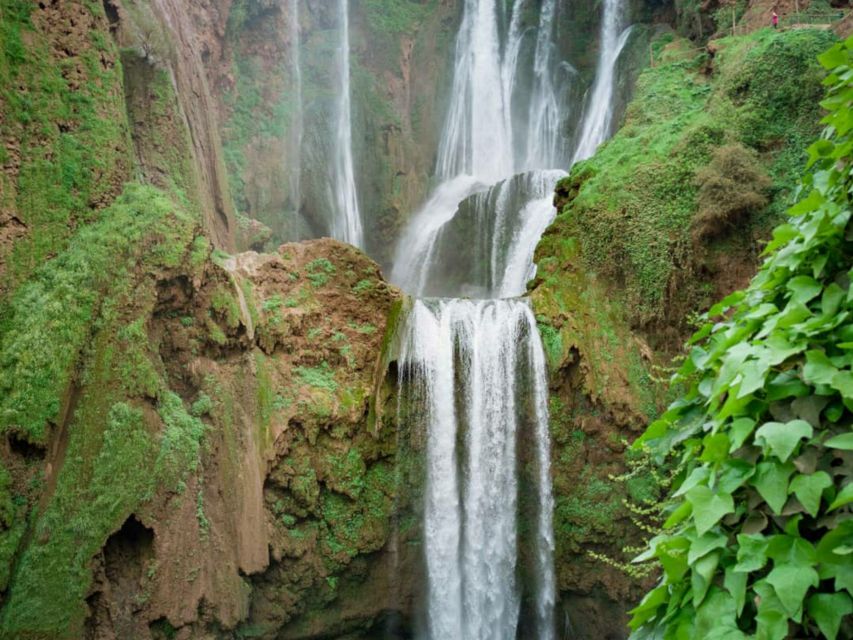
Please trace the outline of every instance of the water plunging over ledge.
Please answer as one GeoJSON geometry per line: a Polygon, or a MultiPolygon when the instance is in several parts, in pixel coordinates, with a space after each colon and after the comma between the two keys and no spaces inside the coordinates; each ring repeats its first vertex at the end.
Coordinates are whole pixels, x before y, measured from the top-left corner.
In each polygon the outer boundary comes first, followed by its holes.
{"type": "MultiPolygon", "coordinates": [[[[410,392],[419,402],[411,414],[426,434],[426,480],[423,529],[426,572],[424,640],[516,640],[522,611],[526,612],[524,632],[530,640],[554,639],[555,578],[554,574],[547,367],[534,315],[523,294],[535,271],[532,254],[539,239],[556,214],[552,202],[554,188],[575,155],[563,135],[568,116],[557,80],[560,62],[556,59],[554,37],[557,0],[542,0],[531,59],[524,63],[522,17],[531,0],[513,0],[508,22],[496,0],[465,0],[463,17],[456,43],[453,87],[438,152],[436,174],[442,182],[412,219],[398,244],[391,280],[416,297],[399,339],[400,393],[410,392]],[[529,99],[518,101],[517,77],[532,78],[529,99]],[[522,496],[533,495],[536,508],[522,505],[522,496]],[[521,511],[530,519],[530,527],[517,526],[521,511]]],[[[605,0],[599,65],[580,135],[582,148],[594,149],[609,135],[615,64],[626,39],[617,37],[624,13],[625,0],[605,0]]]]}
{"type": "Polygon", "coordinates": [[[404,328],[399,362],[402,374],[424,400],[420,412],[425,418],[427,433],[427,477],[424,513],[424,540],[428,579],[428,637],[473,640],[515,640],[520,606],[517,559],[519,545],[529,545],[537,581],[529,587],[535,600],[537,639],[552,638],[554,598],[552,512],[545,363],[533,313],[525,300],[416,300],[404,328]],[[519,540],[517,523],[519,490],[518,450],[522,439],[535,443],[537,518],[534,540],[519,540]]]}

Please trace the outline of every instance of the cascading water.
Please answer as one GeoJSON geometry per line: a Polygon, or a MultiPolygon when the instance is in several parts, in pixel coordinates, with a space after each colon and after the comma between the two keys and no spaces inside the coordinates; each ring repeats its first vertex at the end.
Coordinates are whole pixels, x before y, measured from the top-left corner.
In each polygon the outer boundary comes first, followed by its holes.
{"type": "Polygon", "coordinates": [[[355,180],[352,145],[350,66],[349,13],[349,0],[337,0],[337,5],[340,23],[341,36],[337,59],[337,67],[340,90],[336,116],[335,147],[332,182],[332,201],[335,208],[335,215],[332,232],[334,237],[359,247],[363,246],[362,225],[355,180]]]}
{"type": "Polygon", "coordinates": [[[463,19],[457,39],[451,102],[439,148],[436,175],[444,181],[464,174],[475,176],[487,182],[492,182],[513,173],[512,134],[508,112],[510,105],[505,103],[505,93],[502,86],[500,39],[497,18],[496,0],[465,0],[463,19]]]}
{"type": "Polygon", "coordinates": [[[616,76],[616,64],[630,34],[631,27],[626,27],[627,3],[623,0],[604,0],[604,8],[601,28],[599,56],[595,82],[586,106],[584,119],[580,129],[581,134],[574,153],[573,162],[581,161],[593,155],[598,146],[608,138],[611,132],[614,106],[613,98],[616,76]]]}
{"type": "MultiPolygon", "coordinates": [[[[514,0],[507,21],[496,0],[465,0],[463,18],[456,44],[453,86],[435,170],[442,182],[412,219],[398,246],[391,279],[415,296],[444,296],[415,300],[400,340],[401,395],[408,392],[421,403],[410,415],[422,420],[427,439],[424,540],[427,575],[425,640],[516,640],[521,615],[535,640],[553,640],[555,592],[546,363],[533,312],[523,296],[527,282],[534,274],[533,253],[538,240],[556,214],[551,199],[556,182],[566,174],[555,167],[568,165],[567,145],[561,134],[567,122],[556,80],[559,67],[554,40],[557,0],[541,0],[532,56],[526,56],[524,17],[535,4],[530,0],[514,0]],[[531,535],[521,538],[517,522],[523,495],[534,495],[536,517],[531,535]],[[529,99],[522,99],[518,78],[531,78],[529,99]],[[534,491],[519,492],[522,482],[534,491]],[[525,585],[521,575],[534,576],[525,585]]],[[[593,96],[597,106],[612,100],[615,62],[627,36],[602,41],[602,47],[613,54],[600,62],[593,96]]],[[[608,107],[602,119],[587,116],[581,140],[603,140],[608,133],[613,112],[608,107]]],[[[607,35],[622,23],[621,0],[607,0],[607,35]]]]}
{"type": "Polygon", "coordinates": [[[556,5],[556,0],[544,0],[541,10],[539,30],[537,34],[533,67],[534,82],[527,131],[527,147],[524,167],[541,168],[558,166],[560,155],[560,141],[559,136],[561,115],[552,67],[553,34],[556,5]]]}
{"type": "Polygon", "coordinates": [[[409,380],[425,404],[420,413],[427,420],[427,475],[424,542],[428,576],[427,633],[430,639],[489,640],[515,640],[520,607],[520,591],[517,582],[518,529],[516,520],[519,495],[517,452],[521,440],[537,442],[539,510],[539,535],[534,542],[535,570],[541,579],[533,588],[536,601],[536,624],[540,640],[552,637],[553,582],[547,403],[547,385],[543,355],[532,310],[524,300],[417,300],[408,318],[399,360],[403,377],[409,380]],[[465,442],[461,450],[456,447],[459,437],[465,442]]]}
{"type": "Polygon", "coordinates": [[[464,175],[442,184],[417,215],[423,217],[422,223],[416,218],[401,243],[401,252],[412,259],[396,264],[391,280],[408,283],[407,290],[417,296],[449,296],[461,295],[480,298],[503,298],[523,295],[527,281],[534,276],[532,254],[538,239],[554,218],[553,193],[557,181],[567,174],[559,170],[539,170],[514,176],[487,188],[481,182],[464,175]],[[446,212],[444,216],[435,215],[437,211],[446,212]]]}

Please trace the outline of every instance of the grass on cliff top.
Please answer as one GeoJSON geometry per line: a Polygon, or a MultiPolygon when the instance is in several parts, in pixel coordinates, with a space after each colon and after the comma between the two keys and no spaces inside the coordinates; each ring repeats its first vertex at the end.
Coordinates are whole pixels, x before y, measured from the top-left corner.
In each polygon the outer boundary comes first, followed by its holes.
{"type": "Polygon", "coordinates": [[[643,323],[666,316],[667,289],[673,286],[679,269],[688,269],[694,249],[690,231],[697,208],[697,173],[710,164],[715,150],[727,144],[758,154],[761,168],[772,179],[768,206],[744,222],[746,236],[753,227],[757,236],[777,221],[788,204],[804,158],[801,149],[817,132],[822,85],[816,56],[830,45],[834,36],[823,31],[805,30],[778,32],[764,30],[749,35],[720,39],[711,77],[704,75],[707,54],[698,52],[685,40],[674,41],[662,51],[655,64],[641,75],[622,129],[590,159],[575,166],[568,182],[580,187],[578,195],[561,214],[569,218],[570,233],[579,240],[584,262],[589,269],[622,287],[634,320],[643,323]]]}

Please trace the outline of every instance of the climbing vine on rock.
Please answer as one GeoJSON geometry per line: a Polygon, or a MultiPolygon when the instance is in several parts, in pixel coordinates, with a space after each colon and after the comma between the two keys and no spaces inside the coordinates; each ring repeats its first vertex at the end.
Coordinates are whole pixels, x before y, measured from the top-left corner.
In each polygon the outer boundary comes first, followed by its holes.
{"type": "Polygon", "coordinates": [[[853,286],[853,226],[850,222],[853,179],[853,37],[827,51],[819,60],[829,70],[824,137],[810,147],[809,174],[803,179],[803,199],[790,210],[791,221],[777,228],[766,250],[764,264],[748,288],[727,297],[708,312],[704,326],[692,337],[692,350],[676,377],[688,390],[633,446],[650,449],[661,460],[668,457],[684,469],[674,488],[662,534],[655,536],[637,562],[656,560],[662,567],[662,580],[632,612],[632,639],[712,639],[812,637],[849,638],[853,633],[850,616],[853,611],[853,481],[853,286]]]}

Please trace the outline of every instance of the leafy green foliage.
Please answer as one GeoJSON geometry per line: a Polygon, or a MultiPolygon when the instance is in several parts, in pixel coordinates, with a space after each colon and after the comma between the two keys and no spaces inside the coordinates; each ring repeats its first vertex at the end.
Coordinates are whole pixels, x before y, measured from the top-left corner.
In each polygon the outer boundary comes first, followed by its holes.
{"type": "Polygon", "coordinates": [[[853,422],[853,289],[850,278],[853,249],[850,196],[853,141],[853,38],[821,55],[821,63],[829,70],[824,137],[809,148],[810,172],[803,180],[804,198],[791,209],[791,221],[776,228],[762,267],[747,290],[732,294],[708,312],[706,324],[693,336],[691,353],[676,377],[689,389],[634,445],[649,448],[661,458],[672,455],[685,468],[675,487],[664,532],[654,538],[638,561],[657,559],[663,568],[662,580],[633,611],[632,638],[757,638],[776,640],[792,637],[848,637],[853,630],[845,619],[853,609],[853,520],[850,516],[853,422]]]}

